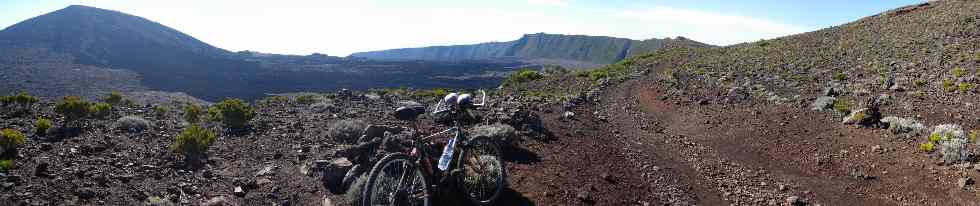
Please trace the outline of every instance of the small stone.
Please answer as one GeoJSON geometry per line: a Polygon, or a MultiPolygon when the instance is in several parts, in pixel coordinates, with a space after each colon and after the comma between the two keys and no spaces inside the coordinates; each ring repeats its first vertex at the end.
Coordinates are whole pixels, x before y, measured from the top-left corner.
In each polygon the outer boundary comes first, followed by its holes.
{"type": "Polygon", "coordinates": [[[966,190],[971,186],[974,184],[974,179],[973,181],[971,177],[961,177],[957,182],[959,188],[966,190]]]}
{"type": "Polygon", "coordinates": [[[570,119],[574,117],[575,113],[571,111],[567,111],[563,113],[562,117],[566,119],[570,119]]]}
{"type": "Polygon", "coordinates": [[[245,192],[243,188],[239,186],[236,186],[234,189],[234,194],[238,196],[244,196],[245,194],[245,192]]]}
{"type": "Polygon", "coordinates": [[[231,204],[230,204],[227,197],[225,196],[218,196],[210,199],[203,204],[205,206],[214,206],[233,205],[231,204]]]}
{"type": "Polygon", "coordinates": [[[599,175],[601,176],[600,177],[604,180],[608,182],[614,182],[613,176],[608,173],[603,173],[599,175]]]}
{"type": "Polygon", "coordinates": [[[593,201],[591,195],[588,191],[582,191],[578,193],[577,192],[576,198],[583,202],[590,203],[593,201]]]}
{"type": "Polygon", "coordinates": [[[84,199],[88,199],[93,198],[96,196],[96,192],[92,189],[87,187],[84,187],[77,190],[76,189],[76,194],[79,198],[84,199]]]}
{"type": "Polygon", "coordinates": [[[46,162],[41,162],[37,164],[34,170],[34,175],[40,177],[42,177],[46,176],[46,173],[48,169],[49,164],[46,162]]]}
{"type": "Polygon", "coordinates": [[[806,204],[800,197],[796,196],[789,196],[785,201],[786,204],[791,205],[797,206],[798,205],[806,205],[806,204]]]}

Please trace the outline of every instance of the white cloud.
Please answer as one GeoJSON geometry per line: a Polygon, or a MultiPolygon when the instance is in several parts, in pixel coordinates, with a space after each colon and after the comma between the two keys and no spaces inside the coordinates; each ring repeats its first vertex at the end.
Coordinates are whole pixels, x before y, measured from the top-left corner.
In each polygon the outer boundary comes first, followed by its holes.
{"type": "Polygon", "coordinates": [[[535,5],[554,6],[565,6],[568,4],[562,0],[528,0],[528,4],[535,5]]]}
{"type": "Polygon", "coordinates": [[[635,24],[640,24],[652,31],[659,31],[665,34],[674,34],[678,36],[685,36],[692,39],[718,45],[727,45],[777,37],[809,31],[809,28],[787,24],[769,20],[737,15],[699,11],[660,6],[650,8],[608,12],[608,15],[621,20],[631,21],[635,24]]]}

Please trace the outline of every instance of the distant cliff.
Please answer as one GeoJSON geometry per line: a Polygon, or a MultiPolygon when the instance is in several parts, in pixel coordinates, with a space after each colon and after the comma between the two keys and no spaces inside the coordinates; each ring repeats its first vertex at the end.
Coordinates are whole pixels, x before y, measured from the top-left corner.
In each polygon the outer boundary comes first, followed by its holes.
{"type": "Polygon", "coordinates": [[[504,42],[493,42],[468,45],[436,46],[417,48],[407,48],[365,52],[351,54],[351,56],[383,60],[423,60],[446,61],[479,60],[505,58],[515,58],[521,60],[543,62],[563,62],[578,63],[588,65],[597,65],[613,63],[634,55],[652,52],[663,48],[667,41],[707,46],[707,45],[680,37],[673,39],[652,39],[640,41],[622,38],[598,36],[550,34],[538,33],[524,35],[519,40],[504,42]]]}

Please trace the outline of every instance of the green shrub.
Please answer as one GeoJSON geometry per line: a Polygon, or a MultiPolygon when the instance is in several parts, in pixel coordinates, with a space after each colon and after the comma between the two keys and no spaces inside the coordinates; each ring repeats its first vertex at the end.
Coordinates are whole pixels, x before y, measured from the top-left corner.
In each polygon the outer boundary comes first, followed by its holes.
{"type": "Polygon", "coordinates": [[[513,85],[527,82],[537,80],[543,78],[543,75],[536,71],[531,70],[525,68],[511,74],[508,77],[504,82],[503,85],[513,85]]]}
{"type": "Polygon", "coordinates": [[[958,90],[961,92],[967,92],[972,91],[975,87],[976,86],[972,83],[959,83],[958,86],[958,90]]]}
{"type": "Polygon", "coordinates": [[[42,135],[47,133],[48,129],[52,127],[52,122],[48,119],[43,117],[39,117],[35,125],[35,134],[42,135]]]}
{"type": "Polygon", "coordinates": [[[963,77],[966,73],[966,70],[961,67],[955,67],[952,71],[954,77],[959,78],[963,77]]]}
{"type": "Polygon", "coordinates": [[[412,94],[413,97],[418,98],[441,98],[450,93],[451,92],[447,89],[443,88],[434,88],[436,89],[423,90],[417,91],[412,94]]]}
{"type": "Polygon", "coordinates": [[[300,104],[311,104],[316,102],[317,98],[315,95],[300,95],[296,97],[296,102],[300,104]]]}
{"type": "Polygon", "coordinates": [[[55,112],[63,116],[64,116],[65,120],[64,124],[67,125],[68,123],[76,121],[87,116],[89,103],[76,96],[67,96],[55,103],[55,112]]]}
{"type": "Polygon", "coordinates": [[[7,172],[13,169],[13,161],[11,160],[0,160],[0,172],[7,172]]]}
{"type": "Polygon", "coordinates": [[[97,103],[95,104],[91,104],[88,108],[88,112],[92,117],[97,118],[103,118],[108,117],[111,112],[112,107],[110,104],[106,103],[97,103]]]}
{"type": "Polygon", "coordinates": [[[933,143],[941,141],[943,138],[944,137],[940,134],[938,133],[934,133],[930,135],[928,141],[929,139],[929,142],[933,143]]]}
{"type": "Polygon", "coordinates": [[[928,152],[927,153],[934,151],[935,144],[933,142],[930,142],[922,144],[919,145],[919,149],[924,152],[928,152]]]}
{"type": "Polygon", "coordinates": [[[204,111],[202,107],[196,104],[187,104],[184,108],[184,120],[192,124],[200,123],[201,121],[201,117],[204,113],[204,111]]]}
{"type": "Polygon", "coordinates": [[[161,118],[166,117],[166,114],[168,114],[170,110],[168,107],[161,105],[155,105],[153,108],[154,114],[158,116],[157,117],[161,118]]]}
{"type": "Polygon", "coordinates": [[[26,138],[20,131],[12,129],[7,128],[7,129],[0,130],[0,148],[2,148],[6,151],[10,151],[15,150],[25,144],[26,144],[26,138]]]}
{"type": "Polygon", "coordinates": [[[118,119],[115,123],[114,127],[121,131],[137,133],[135,132],[141,132],[150,128],[151,127],[150,122],[138,116],[125,116],[118,119]]]}
{"type": "Polygon", "coordinates": [[[928,82],[922,79],[916,79],[913,84],[917,87],[919,87],[920,88],[925,86],[928,82]]]}
{"type": "Polygon", "coordinates": [[[30,110],[32,104],[39,102],[40,99],[25,92],[21,92],[16,95],[12,96],[5,96],[0,98],[0,102],[5,106],[14,106],[13,110],[18,112],[22,112],[30,110]]]}
{"type": "MultiPolygon", "coordinates": [[[[246,103],[239,99],[226,99],[212,106],[217,111],[215,111],[220,118],[220,120],[226,128],[234,130],[241,130],[245,128],[248,121],[249,121],[254,117],[255,113],[254,109],[252,108],[246,103]]],[[[210,107],[209,109],[209,113],[213,113],[210,107]]]]}
{"type": "Polygon", "coordinates": [[[124,98],[123,95],[118,92],[111,92],[104,100],[105,102],[114,106],[120,106],[126,103],[124,98]]]}
{"type": "Polygon", "coordinates": [[[843,81],[847,79],[846,73],[842,70],[838,70],[835,72],[834,79],[838,81],[843,81]]]}
{"type": "Polygon", "coordinates": [[[978,137],[979,135],[980,137],[980,130],[971,130],[968,136],[970,141],[975,143],[978,137]]]}
{"type": "Polygon", "coordinates": [[[192,158],[198,157],[206,152],[207,149],[216,138],[216,134],[208,130],[197,125],[193,125],[183,130],[176,138],[175,141],[171,146],[172,152],[183,154],[185,157],[192,158]]]}
{"type": "Polygon", "coordinates": [[[0,106],[5,107],[12,104],[13,102],[13,98],[10,96],[0,96],[0,106]]]}
{"type": "Polygon", "coordinates": [[[851,111],[851,107],[848,101],[842,98],[837,98],[834,102],[833,106],[834,110],[842,114],[849,114],[851,111]]]}
{"type": "Polygon", "coordinates": [[[943,80],[942,85],[944,91],[947,92],[952,92],[956,91],[957,88],[955,84],[952,80],[943,80]]]}

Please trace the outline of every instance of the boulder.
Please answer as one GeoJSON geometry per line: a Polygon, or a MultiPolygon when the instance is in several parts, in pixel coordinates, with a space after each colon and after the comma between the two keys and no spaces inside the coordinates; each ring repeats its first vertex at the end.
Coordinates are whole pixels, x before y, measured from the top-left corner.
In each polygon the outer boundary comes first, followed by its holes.
{"type": "Polygon", "coordinates": [[[835,97],[827,96],[821,96],[816,99],[811,105],[811,110],[818,111],[822,111],[832,109],[833,105],[836,100],[836,98],[835,97]]]}
{"type": "Polygon", "coordinates": [[[973,181],[971,177],[960,177],[957,182],[958,188],[965,190],[967,190],[975,183],[974,180],[973,181]]]}
{"type": "Polygon", "coordinates": [[[335,194],[344,192],[343,183],[344,177],[353,166],[352,162],[345,158],[337,158],[327,161],[318,160],[313,165],[321,171],[323,175],[323,180],[328,189],[335,194]]]}
{"type": "Polygon", "coordinates": [[[495,141],[499,141],[505,145],[512,143],[516,132],[515,128],[504,124],[497,123],[490,125],[484,125],[473,128],[470,134],[472,138],[481,137],[487,137],[495,141]]]}

